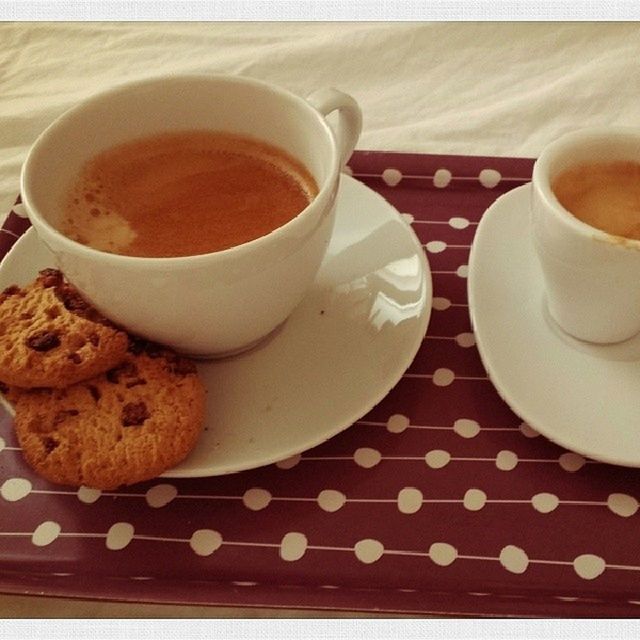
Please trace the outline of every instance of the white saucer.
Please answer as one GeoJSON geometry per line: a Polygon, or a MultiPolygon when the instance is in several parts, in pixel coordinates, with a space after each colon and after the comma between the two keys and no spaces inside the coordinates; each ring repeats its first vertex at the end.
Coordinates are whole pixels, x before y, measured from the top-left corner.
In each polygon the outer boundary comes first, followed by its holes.
{"type": "Polygon", "coordinates": [[[526,185],[509,192],[497,200],[483,216],[477,230],[469,261],[468,294],[471,317],[480,354],[489,376],[499,393],[515,413],[535,429],[557,444],[598,461],[633,467],[640,467],[640,336],[616,345],[598,346],[571,338],[556,325],[547,312],[542,275],[529,233],[529,208],[530,186],[526,185]]]}
{"type": "MultiPolygon", "coordinates": [[[[228,359],[197,364],[208,390],[208,406],[205,430],[195,450],[182,464],[163,475],[167,477],[198,477],[220,475],[253,468],[279,461],[318,445],[350,426],[376,405],[395,386],[415,356],[427,329],[431,309],[432,291],[430,271],[422,246],[409,226],[385,199],[349,176],[342,176],[334,235],[314,288],[283,326],[254,350],[228,359]]],[[[0,265],[0,287],[30,282],[41,268],[54,265],[52,257],[31,228],[15,245],[0,265]]]]}

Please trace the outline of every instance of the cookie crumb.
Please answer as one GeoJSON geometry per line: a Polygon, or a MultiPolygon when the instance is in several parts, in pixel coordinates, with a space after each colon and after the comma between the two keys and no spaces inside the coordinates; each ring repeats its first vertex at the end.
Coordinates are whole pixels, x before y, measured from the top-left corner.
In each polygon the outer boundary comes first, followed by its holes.
{"type": "Polygon", "coordinates": [[[198,371],[194,362],[186,358],[176,356],[175,358],[169,361],[169,365],[170,371],[176,374],[181,375],[187,375],[194,374],[198,371]]]}

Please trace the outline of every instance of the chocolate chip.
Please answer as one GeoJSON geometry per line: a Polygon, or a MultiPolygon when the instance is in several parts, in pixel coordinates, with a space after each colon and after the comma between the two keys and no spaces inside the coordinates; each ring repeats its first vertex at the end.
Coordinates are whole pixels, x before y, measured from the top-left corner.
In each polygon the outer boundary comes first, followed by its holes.
{"type": "Polygon", "coordinates": [[[99,335],[95,333],[91,333],[88,337],[89,341],[92,345],[96,347],[99,345],[100,339],[99,335]]]}
{"type": "Polygon", "coordinates": [[[49,454],[53,451],[59,446],[59,442],[53,438],[47,437],[42,439],[42,443],[44,447],[47,454],[49,454]]]}
{"type": "Polygon", "coordinates": [[[119,383],[121,376],[131,377],[138,375],[138,370],[135,364],[131,362],[126,362],[113,368],[106,372],[106,377],[108,381],[115,384],[119,383]]]}
{"type": "Polygon", "coordinates": [[[0,304],[1,304],[10,297],[16,295],[20,295],[24,298],[25,292],[16,285],[11,285],[3,290],[0,294],[0,304]]]}
{"type": "Polygon", "coordinates": [[[136,403],[128,403],[123,406],[122,415],[122,423],[124,427],[142,425],[150,416],[145,403],[143,402],[136,403]]]}
{"type": "Polygon", "coordinates": [[[69,409],[63,410],[58,411],[54,417],[53,421],[53,425],[55,426],[65,421],[67,417],[73,416],[77,416],[79,413],[79,411],[75,409],[69,409]]]}
{"type": "Polygon", "coordinates": [[[16,294],[20,292],[22,290],[16,285],[12,285],[7,287],[2,291],[2,294],[8,297],[16,294]]]}
{"type": "Polygon", "coordinates": [[[56,294],[62,302],[66,309],[72,312],[82,315],[87,312],[89,308],[88,304],[73,287],[67,284],[61,284],[56,290],[56,294]]]}
{"type": "Polygon", "coordinates": [[[59,346],[61,341],[55,332],[44,330],[33,334],[26,339],[27,346],[35,351],[42,352],[46,352],[59,346]]]}
{"type": "Polygon", "coordinates": [[[73,286],[67,283],[64,283],[56,287],[55,294],[67,310],[92,322],[113,328],[114,324],[102,315],[87,302],[73,286]]]}
{"type": "Polygon", "coordinates": [[[4,383],[0,381],[0,393],[5,394],[7,394],[9,391],[9,386],[4,383]]]}
{"type": "Polygon", "coordinates": [[[129,335],[129,345],[128,349],[131,354],[138,355],[144,353],[151,358],[156,358],[160,357],[166,352],[166,348],[156,343],[137,336],[133,336],[129,335]]]}
{"type": "Polygon", "coordinates": [[[51,268],[47,268],[39,271],[39,279],[43,286],[46,288],[57,286],[61,284],[63,280],[63,275],[59,270],[51,268]]]}
{"type": "Polygon", "coordinates": [[[142,339],[135,336],[130,335],[129,340],[128,351],[135,355],[139,355],[144,351],[146,342],[142,339]]]}
{"type": "Polygon", "coordinates": [[[72,361],[75,364],[80,364],[82,361],[82,357],[79,353],[74,352],[67,355],[68,359],[72,361]]]}
{"type": "Polygon", "coordinates": [[[93,385],[87,385],[87,388],[91,394],[91,395],[96,403],[100,400],[101,396],[100,390],[95,386],[93,385]]]}
{"type": "Polygon", "coordinates": [[[156,343],[148,342],[146,346],[145,351],[148,356],[153,359],[157,358],[163,355],[166,350],[161,346],[156,343]]]}
{"type": "Polygon", "coordinates": [[[169,360],[169,368],[171,372],[180,375],[185,375],[194,374],[198,371],[194,362],[186,358],[176,356],[169,360]]]}

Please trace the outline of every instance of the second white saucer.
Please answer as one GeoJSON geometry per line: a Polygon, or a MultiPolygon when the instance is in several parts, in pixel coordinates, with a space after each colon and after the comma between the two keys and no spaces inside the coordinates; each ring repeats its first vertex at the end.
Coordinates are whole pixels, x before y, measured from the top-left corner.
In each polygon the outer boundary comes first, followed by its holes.
{"type": "Polygon", "coordinates": [[[477,230],[469,261],[468,292],[470,311],[478,349],[489,376],[499,393],[515,413],[535,429],[557,444],[598,461],[627,466],[640,467],[640,336],[618,345],[600,346],[581,342],[570,337],[558,328],[547,312],[542,274],[529,233],[529,184],[509,192],[497,200],[483,216],[477,230]]]}

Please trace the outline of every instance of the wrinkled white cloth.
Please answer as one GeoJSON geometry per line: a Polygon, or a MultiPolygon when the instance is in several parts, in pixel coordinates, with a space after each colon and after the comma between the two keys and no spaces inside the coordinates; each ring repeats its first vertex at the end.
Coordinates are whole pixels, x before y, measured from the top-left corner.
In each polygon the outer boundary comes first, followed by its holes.
{"type": "Polygon", "coordinates": [[[247,75],[273,82],[303,96],[322,86],[334,86],[355,96],[364,112],[364,128],[357,148],[368,149],[483,155],[536,156],[547,142],[566,130],[597,124],[635,126],[638,121],[637,95],[640,88],[640,26],[636,23],[297,23],[286,22],[146,23],[0,23],[0,215],[9,208],[18,190],[20,167],[33,140],[55,117],[87,96],[121,82],[171,72],[211,72],[247,75]]]}

